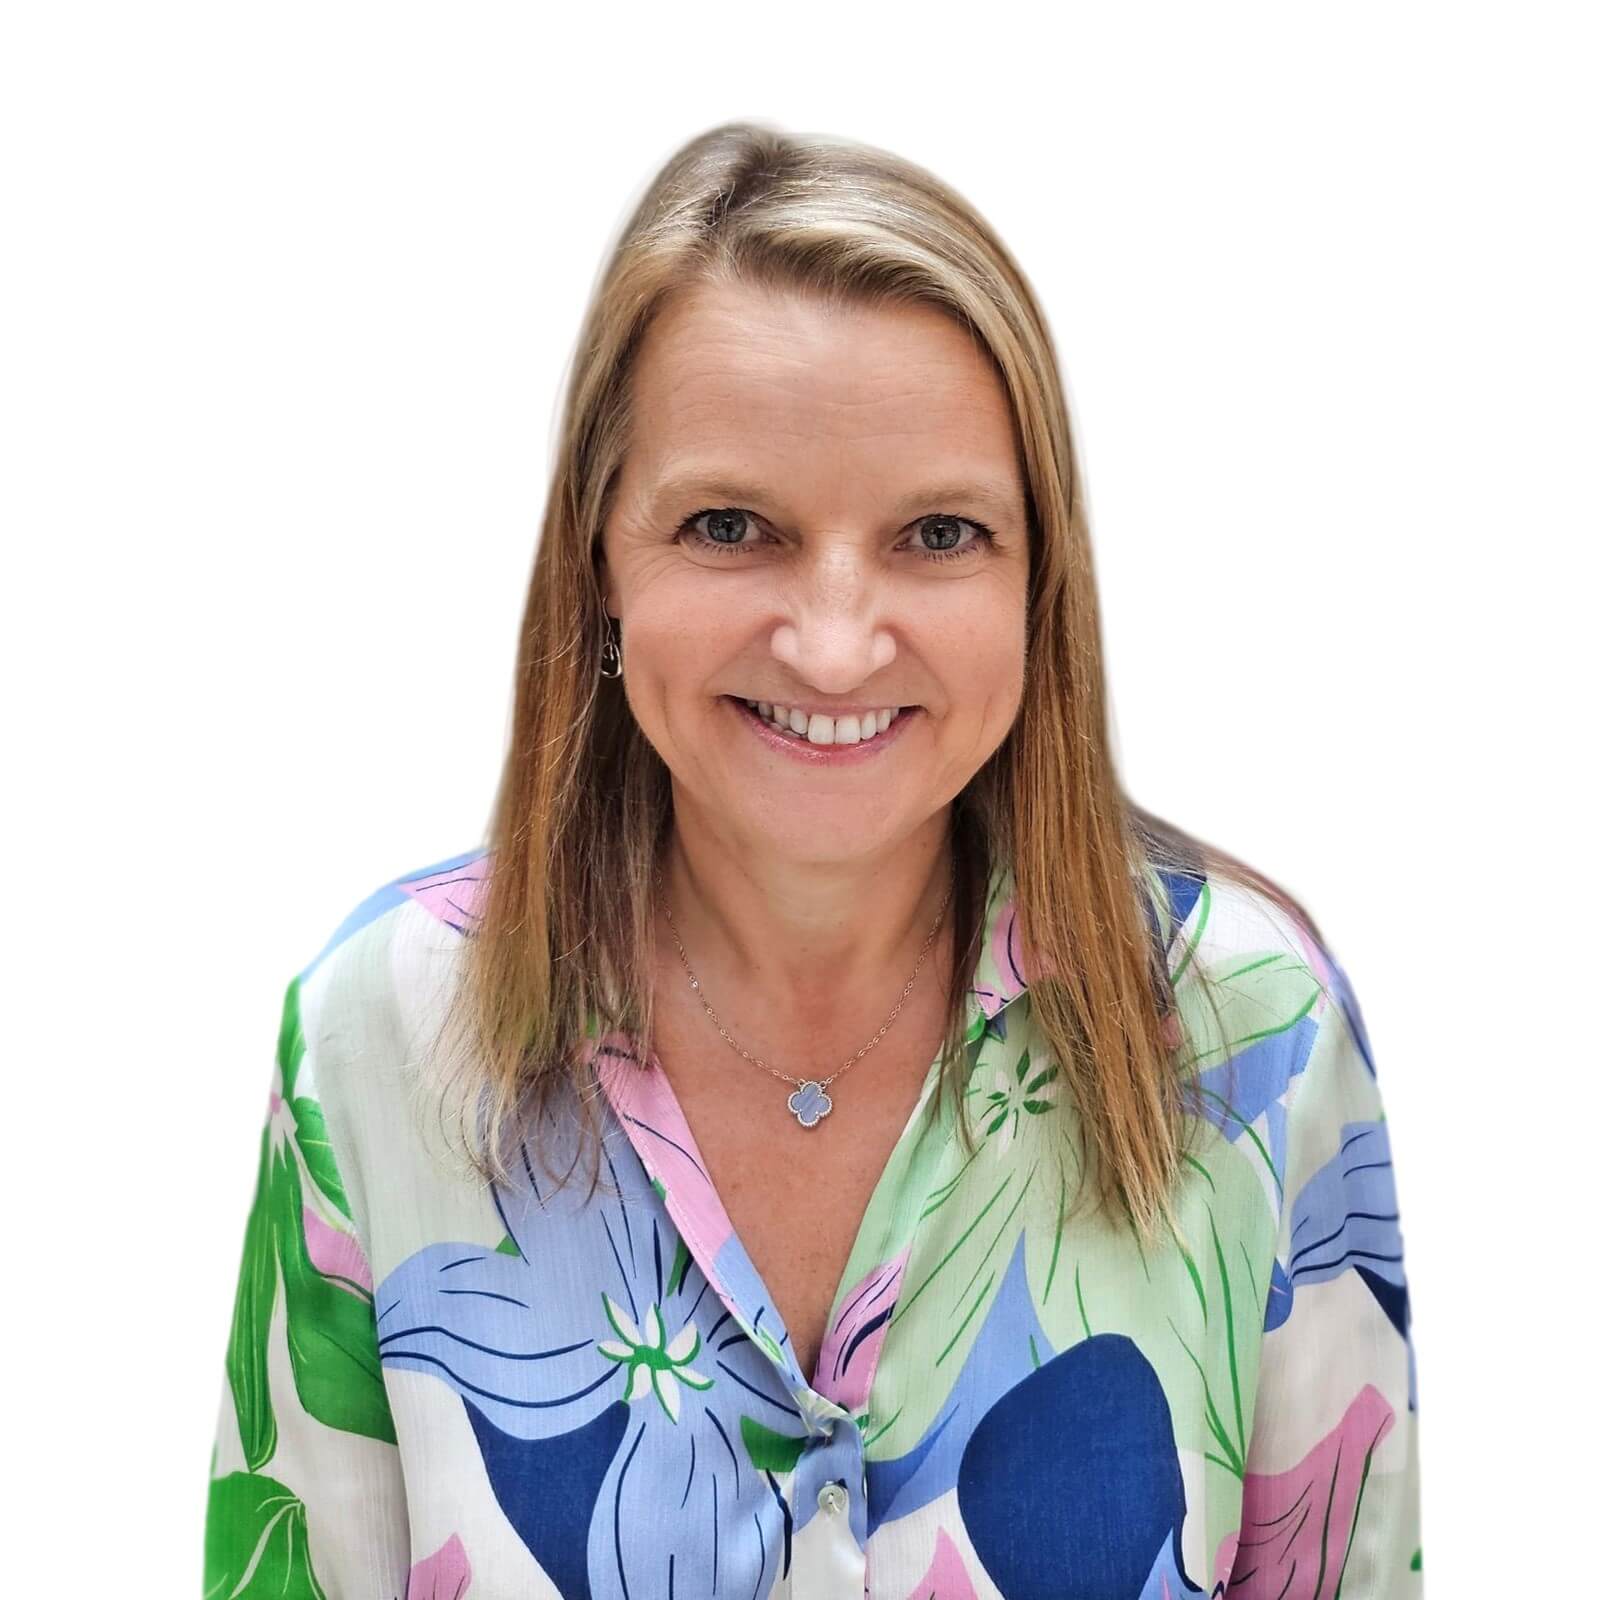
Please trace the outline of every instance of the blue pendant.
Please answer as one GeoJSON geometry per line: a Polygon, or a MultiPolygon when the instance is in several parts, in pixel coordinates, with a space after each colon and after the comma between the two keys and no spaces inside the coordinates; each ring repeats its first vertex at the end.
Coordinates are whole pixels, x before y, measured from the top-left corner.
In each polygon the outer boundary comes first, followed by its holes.
{"type": "Polygon", "coordinates": [[[831,1099],[819,1083],[813,1080],[807,1080],[788,1096],[788,1107],[803,1127],[811,1128],[833,1108],[831,1099]]]}

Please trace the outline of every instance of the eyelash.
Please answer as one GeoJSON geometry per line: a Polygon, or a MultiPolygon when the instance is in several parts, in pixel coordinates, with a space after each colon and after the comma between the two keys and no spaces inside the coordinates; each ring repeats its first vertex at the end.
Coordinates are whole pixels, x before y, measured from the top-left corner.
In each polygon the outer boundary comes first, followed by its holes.
{"type": "MultiPolygon", "coordinates": [[[[716,554],[733,556],[744,555],[759,547],[754,544],[731,546],[711,540],[694,529],[694,524],[704,517],[719,511],[744,508],[710,507],[699,511],[686,518],[676,531],[679,538],[688,532],[697,545],[716,554]]],[[[918,551],[920,558],[932,561],[960,560],[977,553],[985,546],[994,546],[996,536],[987,525],[971,517],[952,517],[956,521],[965,523],[976,531],[980,538],[963,548],[947,551],[918,551]]],[[[916,520],[920,522],[946,514],[930,513],[916,520]]],[[[754,522],[760,522],[751,512],[743,511],[754,522]]]]}

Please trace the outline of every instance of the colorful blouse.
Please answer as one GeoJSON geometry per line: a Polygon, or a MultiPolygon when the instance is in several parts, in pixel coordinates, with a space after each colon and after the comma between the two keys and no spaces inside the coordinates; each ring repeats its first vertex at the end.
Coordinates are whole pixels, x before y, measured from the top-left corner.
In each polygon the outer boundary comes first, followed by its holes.
{"type": "Polygon", "coordinates": [[[1186,1163],[1175,1233],[1154,1249],[1087,1208],[1071,1219],[1073,1103],[1033,1024],[1008,867],[991,878],[983,958],[970,994],[965,1093],[977,1154],[962,1150],[951,1111],[934,1115],[937,1062],[865,1208],[813,1375],[801,1372],[780,1315],[729,1219],[664,1071],[619,1033],[587,1040],[603,1093],[603,1184],[590,1199],[586,1159],[555,1189],[578,1150],[576,1121],[548,1125],[549,1168],[522,1159],[527,1182],[491,1188],[444,1146],[438,1105],[414,1094],[453,958],[472,931],[489,857],[476,850],[395,880],[359,904],[287,987],[225,1360],[205,1528],[205,1595],[451,1600],[768,1600],[1174,1600],[1181,1596],[1378,1600],[1421,1595],[1417,1379],[1390,1140],[1362,1015],[1343,969],[1298,921],[1235,881],[1154,872],[1152,918],[1199,1061],[1194,1077],[1199,1152],[1186,1163]],[[1218,988],[1217,1014],[1199,994],[1202,970],[1218,988]]]}

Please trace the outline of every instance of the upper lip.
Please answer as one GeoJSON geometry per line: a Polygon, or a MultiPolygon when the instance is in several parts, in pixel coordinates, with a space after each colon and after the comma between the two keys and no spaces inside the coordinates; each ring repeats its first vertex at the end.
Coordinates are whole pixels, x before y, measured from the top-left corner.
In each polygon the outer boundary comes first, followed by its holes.
{"type": "Polygon", "coordinates": [[[782,705],[791,710],[799,710],[807,716],[821,715],[836,719],[845,716],[860,716],[883,709],[914,709],[909,705],[901,705],[893,700],[880,700],[871,702],[835,705],[821,704],[807,704],[782,698],[765,695],[739,695],[738,698],[758,704],[782,705]]]}

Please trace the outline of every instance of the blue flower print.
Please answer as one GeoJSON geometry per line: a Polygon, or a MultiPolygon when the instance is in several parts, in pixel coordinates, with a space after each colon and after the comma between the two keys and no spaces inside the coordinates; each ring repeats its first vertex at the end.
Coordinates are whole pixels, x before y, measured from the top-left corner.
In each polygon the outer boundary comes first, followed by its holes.
{"type": "MultiPolygon", "coordinates": [[[[787,1568],[795,1517],[781,1490],[806,1441],[807,1427],[769,1354],[748,1338],[678,1237],[634,1152],[613,1129],[603,1146],[602,1185],[586,1200],[586,1174],[577,1173],[558,1189],[536,1176],[526,1145],[520,1154],[527,1185],[491,1191],[509,1239],[499,1248],[445,1241],[422,1248],[400,1263],[376,1288],[375,1309],[382,1366],[433,1375],[456,1392],[466,1409],[494,1495],[512,1527],[564,1597],[718,1593],[729,1588],[764,1597],[787,1568]],[[661,1516],[660,1485],[682,1485],[681,1511],[661,1516]],[[730,1551],[751,1562],[748,1571],[732,1571],[730,1551]]],[[[573,1153],[552,1137],[552,1170],[566,1172],[573,1153]]]]}
{"type": "Polygon", "coordinates": [[[701,1349],[700,1333],[693,1323],[686,1323],[670,1346],[666,1343],[665,1328],[657,1305],[651,1304],[646,1315],[646,1331],[642,1336],[625,1313],[608,1294],[602,1293],[605,1311],[620,1339],[602,1342],[596,1347],[605,1358],[626,1364],[630,1375],[624,1399],[630,1403],[652,1393],[671,1420],[677,1423],[680,1415],[680,1382],[701,1391],[711,1389],[713,1381],[686,1365],[701,1349]]]}
{"type": "Polygon", "coordinates": [[[986,1571],[1003,1595],[1051,1595],[1054,1600],[1173,1600],[1204,1595],[1183,1570],[1179,1539],[1186,1515],[1186,1500],[1170,1410],[1159,1379],[1135,1341],[1119,1333],[1087,1337],[1049,1359],[1000,1398],[983,1416],[964,1447],[956,1484],[962,1519],[986,1571]]]}
{"type": "MultiPolygon", "coordinates": [[[[1344,1123],[1340,1150],[1317,1170],[1297,1194],[1291,1215],[1289,1263],[1274,1261],[1265,1324],[1268,1332],[1289,1320],[1298,1286],[1329,1281],[1350,1270],[1362,1279],[1397,1332],[1409,1341],[1410,1316],[1398,1203],[1386,1120],[1344,1123]]],[[[1414,1355],[1412,1351],[1409,1402],[1411,1410],[1416,1406],[1414,1355]]]]}

